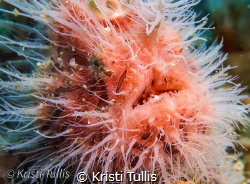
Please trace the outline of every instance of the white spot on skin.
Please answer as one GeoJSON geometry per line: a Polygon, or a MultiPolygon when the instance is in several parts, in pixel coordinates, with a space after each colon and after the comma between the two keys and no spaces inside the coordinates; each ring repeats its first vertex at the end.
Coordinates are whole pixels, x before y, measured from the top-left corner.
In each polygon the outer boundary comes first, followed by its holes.
{"type": "Polygon", "coordinates": [[[155,119],[155,117],[151,117],[153,118],[150,118],[148,122],[151,123],[153,123],[155,119]]]}
{"type": "Polygon", "coordinates": [[[110,27],[108,27],[104,28],[105,31],[110,32],[111,31],[110,27]]]}
{"type": "Polygon", "coordinates": [[[73,66],[72,67],[76,65],[75,60],[75,58],[71,58],[69,64],[71,65],[69,66],[73,66]]]}

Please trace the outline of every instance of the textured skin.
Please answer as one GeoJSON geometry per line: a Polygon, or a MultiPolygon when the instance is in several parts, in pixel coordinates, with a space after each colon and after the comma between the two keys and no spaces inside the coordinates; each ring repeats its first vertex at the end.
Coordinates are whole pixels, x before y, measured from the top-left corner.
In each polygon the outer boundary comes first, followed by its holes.
{"type": "MultiPolygon", "coordinates": [[[[225,72],[231,67],[217,69],[225,59],[219,52],[220,46],[208,48],[194,48],[195,41],[199,39],[197,31],[203,27],[202,22],[194,22],[195,15],[189,8],[196,3],[187,0],[173,1],[169,0],[163,1],[158,0],[142,1],[137,0],[125,1],[112,0],[108,1],[81,0],[53,1],[49,4],[44,1],[33,1],[34,14],[28,15],[50,26],[49,39],[51,43],[51,55],[43,62],[38,64],[36,75],[27,77],[15,77],[34,88],[34,92],[29,94],[39,103],[34,120],[38,124],[37,135],[32,141],[44,143],[44,151],[37,151],[37,161],[31,167],[41,166],[47,169],[68,168],[77,178],[77,172],[83,171],[90,175],[94,172],[111,173],[132,171],[138,173],[145,171],[156,174],[158,182],[172,183],[188,181],[198,183],[209,183],[221,173],[226,154],[225,150],[226,146],[233,146],[232,141],[233,135],[229,126],[237,121],[244,122],[245,106],[239,105],[241,97],[236,96],[241,90],[237,86],[219,91],[218,88],[231,80],[225,72]]],[[[10,1],[14,5],[29,13],[29,6],[10,1]]],[[[13,107],[9,108],[5,105],[5,112],[20,110],[13,107]]],[[[29,108],[23,105],[27,117],[29,108]]],[[[5,73],[12,76],[11,72],[1,69],[5,73]]],[[[125,178],[124,183],[128,182],[125,178]]]]}

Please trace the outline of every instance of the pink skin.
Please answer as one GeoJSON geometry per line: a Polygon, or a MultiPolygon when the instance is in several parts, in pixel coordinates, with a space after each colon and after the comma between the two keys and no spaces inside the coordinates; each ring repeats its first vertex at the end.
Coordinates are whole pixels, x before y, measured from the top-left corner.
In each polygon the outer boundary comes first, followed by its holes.
{"type": "MultiPolygon", "coordinates": [[[[240,100],[244,97],[236,96],[242,91],[237,86],[227,89],[218,90],[219,87],[233,80],[225,74],[231,67],[220,67],[225,59],[219,52],[221,45],[205,49],[193,48],[195,40],[202,39],[197,36],[197,30],[202,29],[201,21],[195,22],[194,15],[188,8],[196,3],[184,0],[170,2],[130,0],[126,1],[106,0],[54,0],[49,4],[44,1],[34,0],[33,15],[24,15],[44,22],[51,28],[49,37],[52,53],[49,59],[38,65],[37,73],[35,78],[16,75],[11,72],[0,68],[1,71],[20,80],[26,86],[22,86],[15,82],[2,82],[1,86],[17,85],[21,90],[28,86],[32,86],[36,92],[29,95],[37,98],[40,105],[34,109],[35,121],[39,123],[38,136],[31,140],[32,143],[39,140],[49,142],[48,147],[37,154],[37,165],[47,168],[61,168],[66,167],[73,168],[73,172],[83,171],[87,173],[100,172],[134,171],[138,173],[142,171],[149,171],[158,175],[158,182],[175,183],[183,178],[196,183],[209,183],[210,178],[216,177],[221,171],[224,164],[226,146],[233,146],[232,141],[234,137],[229,125],[245,121],[245,107],[240,105],[240,100]]],[[[5,109],[11,114],[29,114],[32,107],[19,108],[5,101],[5,109]]],[[[30,8],[29,3],[25,1],[29,5],[23,6],[16,2],[11,3],[29,14],[30,8]]],[[[21,148],[22,144],[12,147],[21,148]]],[[[34,157],[27,161],[33,161],[34,157]]]]}
{"type": "MultiPolygon", "coordinates": [[[[176,166],[180,164],[178,159],[190,161],[184,156],[189,154],[189,147],[201,152],[197,137],[201,135],[210,135],[209,128],[212,124],[206,117],[211,116],[209,96],[199,76],[192,74],[200,69],[194,64],[192,56],[184,51],[180,44],[174,44],[182,41],[178,33],[164,26],[158,28],[148,35],[143,24],[138,24],[141,20],[137,17],[131,22],[133,14],[129,14],[125,17],[120,17],[111,22],[114,26],[112,31],[108,25],[100,32],[113,48],[101,43],[91,49],[90,43],[93,38],[85,34],[87,41],[78,38],[78,32],[73,32],[76,38],[59,36],[58,40],[68,43],[72,47],[76,48],[77,52],[66,52],[62,49],[63,53],[60,57],[62,61],[61,65],[65,68],[64,73],[57,77],[62,84],[67,79],[63,76],[67,74],[70,78],[70,86],[83,86],[60,97],[67,99],[66,106],[61,116],[70,116],[59,120],[60,125],[67,121],[75,122],[79,128],[70,127],[72,136],[76,135],[80,142],[87,147],[82,150],[99,153],[104,149],[113,149],[106,157],[106,162],[101,170],[107,170],[111,171],[133,169],[137,171],[145,169],[155,172],[153,168],[159,167],[156,162],[160,164],[160,169],[164,170],[165,166],[161,164],[165,164],[169,167],[173,167],[173,171],[161,176],[167,181],[169,176],[176,172],[175,179],[183,175],[177,172],[169,160],[176,159],[176,166]],[[99,126],[98,122],[103,121],[97,117],[81,117],[71,118],[70,114],[78,112],[91,112],[99,108],[104,108],[101,112],[107,114],[109,123],[99,126]],[[98,83],[87,83],[93,80],[92,75],[105,82],[98,87],[98,83]],[[120,162],[110,162],[114,154],[119,158],[120,162]],[[103,101],[100,95],[105,92],[107,102],[103,101]],[[88,134],[93,134],[92,138],[84,140],[88,134]],[[146,160],[151,157],[155,157],[156,161],[146,160]],[[110,135],[112,139],[102,143],[110,135]],[[71,59],[74,58],[73,74],[71,59]],[[145,159],[141,161],[137,158],[145,159]]],[[[66,33],[73,31],[64,26],[61,32],[66,33]]],[[[98,167],[93,163],[92,171],[99,171],[98,167]]],[[[82,157],[85,162],[90,159],[90,155],[82,157]]],[[[106,24],[103,20],[99,19],[99,23],[106,24]]],[[[57,89],[58,80],[54,85],[57,89]]],[[[59,127],[53,126],[54,131],[59,127]]],[[[78,9],[74,12],[83,12],[78,9]]],[[[83,164],[86,170],[87,166],[83,164]]]]}

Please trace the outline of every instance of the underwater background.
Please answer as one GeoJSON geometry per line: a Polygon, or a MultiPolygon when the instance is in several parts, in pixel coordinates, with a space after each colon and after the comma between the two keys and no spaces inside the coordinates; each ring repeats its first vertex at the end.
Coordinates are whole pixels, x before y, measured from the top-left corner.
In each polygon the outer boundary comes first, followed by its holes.
{"type": "MultiPolygon", "coordinates": [[[[228,59],[225,61],[224,66],[230,65],[233,66],[238,66],[233,69],[229,71],[229,75],[238,76],[235,82],[240,84],[247,89],[242,93],[249,95],[250,91],[250,18],[250,0],[202,0],[195,8],[196,12],[202,11],[200,17],[205,17],[203,16],[208,15],[208,20],[212,25],[215,29],[213,29],[205,33],[207,37],[209,42],[213,41],[216,37],[219,43],[223,39],[223,44],[222,51],[228,54],[228,59]]],[[[239,151],[238,156],[239,159],[234,162],[232,169],[239,173],[238,177],[243,181],[237,183],[244,184],[250,183],[250,127],[241,127],[241,131],[237,130],[235,131],[240,135],[239,139],[244,148],[238,144],[237,149],[239,151]]],[[[245,105],[250,103],[250,98],[244,100],[245,105]]],[[[250,126],[250,121],[246,123],[250,126]]]]}
{"type": "MultiPolygon", "coordinates": [[[[224,65],[239,66],[229,71],[229,75],[238,76],[238,78],[234,81],[237,83],[241,83],[243,87],[247,87],[243,94],[249,95],[250,91],[250,0],[202,0],[199,4],[194,7],[194,9],[199,15],[198,20],[206,16],[208,18],[207,25],[208,27],[210,24],[211,29],[204,32],[204,36],[208,40],[207,44],[210,45],[217,39],[217,43],[223,42],[222,52],[228,53],[228,58],[224,65]]],[[[44,26],[30,18],[25,18],[21,16],[17,16],[3,12],[0,12],[0,67],[6,67],[6,64],[9,63],[22,73],[30,73],[36,67],[31,63],[24,62],[22,61],[28,59],[22,56],[22,54],[18,55],[15,51],[9,48],[15,49],[11,46],[9,47],[4,44],[3,37],[8,37],[15,41],[26,40],[37,42],[39,43],[40,34],[32,29],[42,30],[44,26]],[[24,25],[17,29],[13,29],[13,24],[20,25],[24,25]]],[[[239,153],[237,153],[238,160],[232,163],[232,168],[235,172],[238,179],[235,183],[244,184],[250,183],[250,127],[241,127],[241,130],[234,130],[240,134],[239,140],[243,147],[240,145],[236,146],[239,153]]],[[[17,155],[13,152],[6,153],[0,152],[0,184],[8,183],[5,174],[8,169],[17,167],[20,162],[25,159],[22,154],[17,155]]],[[[5,132],[0,127],[0,149],[1,147],[1,141],[13,142],[12,141],[21,138],[19,137],[10,137],[2,132],[5,132]]],[[[8,4],[0,0],[0,8],[12,11],[16,11],[16,9],[8,4]]],[[[41,51],[39,48],[39,55],[47,54],[48,50],[41,51]]],[[[244,104],[250,104],[250,98],[244,100],[244,104]]],[[[5,79],[7,76],[3,74],[0,74],[0,78],[5,79]]],[[[33,51],[26,50],[21,52],[28,52],[31,56],[33,51]]],[[[233,151],[229,149],[228,152],[232,152],[234,155],[233,151]]]]}

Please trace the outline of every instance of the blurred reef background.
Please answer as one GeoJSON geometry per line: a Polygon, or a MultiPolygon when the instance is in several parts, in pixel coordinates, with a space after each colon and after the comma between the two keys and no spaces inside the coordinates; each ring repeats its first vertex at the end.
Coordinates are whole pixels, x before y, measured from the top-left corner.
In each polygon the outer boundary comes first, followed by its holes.
{"type": "MultiPolygon", "coordinates": [[[[249,96],[250,92],[250,0],[202,0],[198,5],[194,7],[195,11],[199,14],[199,19],[207,15],[208,15],[208,24],[212,29],[204,33],[204,36],[208,39],[208,44],[212,44],[216,38],[218,43],[223,39],[223,45],[222,50],[224,53],[228,53],[228,58],[224,65],[225,66],[229,65],[234,66],[238,66],[229,71],[229,75],[237,76],[235,83],[241,84],[241,86],[247,89],[242,93],[249,96]]],[[[229,147],[228,152],[237,156],[237,159],[231,163],[231,176],[229,176],[228,184],[250,184],[250,122],[245,122],[248,123],[246,127],[239,125],[240,128],[233,127],[239,136],[238,138],[242,145],[236,144],[237,154],[229,147]]],[[[250,98],[247,98],[242,102],[246,104],[250,104],[250,98]]]]}
{"type": "MultiPolygon", "coordinates": [[[[223,39],[223,45],[222,50],[224,53],[228,53],[228,58],[224,65],[238,66],[229,71],[229,75],[238,76],[235,82],[240,84],[247,89],[242,93],[249,96],[250,92],[250,0],[202,0],[198,5],[194,7],[195,11],[199,14],[199,19],[207,15],[208,15],[208,25],[211,25],[212,29],[204,33],[206,38],[208,39],[208,44],[211,44],[216,38],[219,43],[223,39]]],[[[231,163],[231,167],[230,172],[232,172],[231,176],[229,176],[228,184],[250,184],[250,122],[246,122],[247,126],[238,125],[241,128],[232,127],[239,135],[238,139],[242,145],[236,144],[237,154],[229,147],[228,152],[234,155],[236,155],[237,159],[231,163]]],[[[246,104],[250,104],[250,98],[247,98],[242,102],[246,104]]]]}
{"type": "MultiPolygon", "coordinates": [[[[37,61],[40,59],[44,59],[48,55],[49,51],[45,49],[29,49],[26,47],[22,47],[15,43],[21,42],[27,45],[40,45],[45,44],[49,45],[49,42],[44,40],[41,35],[46,35],[46,26],[30,18],[24,17],[19,15],[20,11],[14,7],[4,1],[0,0],[0,9],[9,11],[14,13],[13,14],[0,11],[0,67],[5,68],[11,71],[18,72],[25,74],[31,74],[35,70],[37,61]],[[13,44],[9,44],[7,39],[12,40],[13,44]]],[[[0,150],[0,184],[6,184],[11,182],[6,176],[7,169],[16,169],[19,164],[26,159],[27,154],[18,153],[18,155],[15,150],[11,150],[7,152],[0,150]]],[[[8,133],[5,129],[0,126],[0,149],[24,139],[24,137],[31,137],[30,132],[16,133],[8,133]]],[[[0,80],[7,80],[11,78],[9,76],[0,72],[0,80]]],[[[4,103],[2,99],[1,88],[0,91],[0,111],[4,103]]],[[[13,129],[16,125],[16,122],[9,122],[8,127],[13,129]]],[[[2,118],[3,114],[0,114],[0,125],[5,123],[2,118]]],[[[31,150],[29,149],[37,145],[29,145],[24,152],[31,150]]]]}
{"type": "MultiPolygon", "coordinates": [[[[218,43],[223,40],[224,47],[223,45],[222,51],[229,54],[228,59],[223,65],[239,66],[229,71],[229,75],[236,76],[239,76],[234,82],[242,84],[242,87],[246,87],[244,94],[249,95],[250,91],[250,0],[201,0],[201,2],[193,8],[199,16],[198,16],[197,20],[207,16],[208,20],[206,26],[210,26],[212,28],[204,33],[204,37],[208,40],[207,45],[212,44],[216,38],[218,43]]],[[[18,15],[18,10],[6,3],[0,0],[0,8],[16,12],[14,15],[0,11],[0,67],[6,67],[7,63],[10,64],[22,73],[31,73],[34,69],[34,65],[32,63],[23,62],[26,58],[10,49],[3,42],[6,40],[2,36],[10,38],[15,41],[25,40],[37,42],[39,39],[39,35],[33,28],[37,30],[42,30],[43,25],[41,25],[32,19],[23,17],[18,15]]],[[[235,131],[240,134],[239,139],[241,143],[245,148],[239,145],[236,146],[239,151],[238,153],[233,152],[229,147],[228,152],[237,155],[238,159],[233,162],[231,169],[236,174],[228,178],[234,178],[227,183],[230,184],[250,184],[250,128],[241,126],[241,130],[236,128],[235,131]]],[[[8,179],[5,176],[7,169],[14,168],[24,159],[22,155],[16,155],[12,153],[6,153],[0,152],[0,184],[6,184],[8,179]]],[[[0,143],[4,141],[11,142],[11,139],[16,139],[3,134],[3,130],[0,129],[0,143]]],[[[242,103],[250,104],[250,97],[242,103]]],[[[25,52],[30,52],[27,54],[32,55],[32,51],[20,51],[20,53],[25,52]]],[[[8,76],[0,74],[0,78],[4,78],[8,76]]],[[[0,148],[5,145],[0,144],[0,148]]],[[[47,53],[40,53],[41,55],[47,53]]]]}
{"type": "Polygon", "coordinates": [[[208,31],[205,36],[210,44],[217,38],[218,42],[223,41],[223,46],[222,51],[229,54],[224,66],[230,65],[239,67],[230,70],[230,74],[234,76],[239,76],[235,83],[242,83],[242,86],[246,86],[248,91],[250,90],[250,32],[250,0],[201,0],[201,2],[195,7],[195,11],[200,14],[199,19],[207,15],[208,15],[208,24],[215,28],[208,31]]]}

